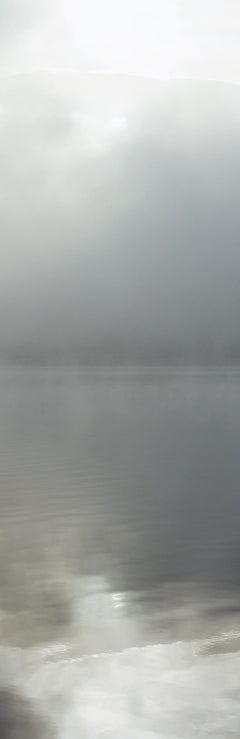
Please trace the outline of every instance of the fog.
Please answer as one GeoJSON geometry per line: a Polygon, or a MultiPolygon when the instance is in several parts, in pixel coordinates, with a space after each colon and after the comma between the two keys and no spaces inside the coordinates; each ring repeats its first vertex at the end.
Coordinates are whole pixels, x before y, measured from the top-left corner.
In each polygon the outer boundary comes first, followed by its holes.
{"type": "Polygon", "coordinates": [[[240,549],[239,535],[240,423],[239,233],[240,151],[240,4],[238,0],[37,0],[0,0],[0,739],[71,739],[109,736],[115,739],[239,737],[240,549]]]}
{"type": "Polygon", "coordinates": [[[42,69],[90,71],[103,70],[107,72],[144,75],[149,77],[219,79],[239,81],[239,35],[240,13],[238,0],[202,0],[201,5],[192,0],[122,0],[120,4],[117,0],[88,0],[87,4],[79,0],[20,0],[1,0],[0,15],[0,69],[10,72],[34,71],[42,69]]]}
{"type": "Polygon", "coordinates": [[[2,77],[0,85],[1,124],[0,225],[1,257],[1,303],[0,344],[2,360],[39,361],[162,362],[171,361],[236,362],[240,356],[239,309],[239,212],[240,96],[238,86],[213,82],[151,81],[121,76],[40,74],[32,76],[2,77]]]}
{"type": "Polygon", "coordinates": [[[0,361],[42,362],[159,363],[234,363],[240,360],[239,303],[239,216],[240,108],[238,34],[240,18],[238,2],[203,2],[200,9],[190,0],[164,2],[156,0],[116,4],[109,0],[91,0],[88,5],[71,0],[45,2],[3,0],[0,11],[0,361]]]}

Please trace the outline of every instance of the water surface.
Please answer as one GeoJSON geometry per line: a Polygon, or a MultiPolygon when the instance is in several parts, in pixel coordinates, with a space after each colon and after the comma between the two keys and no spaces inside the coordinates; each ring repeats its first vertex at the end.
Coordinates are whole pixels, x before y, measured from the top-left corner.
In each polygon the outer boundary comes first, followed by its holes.
{"type": "MultiPolygon", "coordinates": [[[[239,629],[240,499],[240,374],[237,370],[149,368],[4,368],[0,372],[0,628],[1,658],[0,677],[3,692],[7,687],[14,706],[21,693],[39,715],[39,732],[48,731],[48,721],[62,739],[81,736],[156,737],[226,737],[239,735],[239,702],[238,698],[240,633],[239,629]],[[11,697],[14,688],[18,697],[11,697]]],[[[25,723],[25,731],[35,736],[35,729],[25,723]]]]}

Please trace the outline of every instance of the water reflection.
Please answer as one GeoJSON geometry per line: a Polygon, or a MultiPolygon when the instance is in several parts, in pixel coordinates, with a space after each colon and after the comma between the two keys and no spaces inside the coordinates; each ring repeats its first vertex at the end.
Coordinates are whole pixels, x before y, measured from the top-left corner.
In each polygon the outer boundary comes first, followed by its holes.
{"type": "MultiPolygon", "coordinates": [[[[206,609],[208,602],[221,598],[232,617],[238,608],[239,564],[239,492],[240,464],[239,460],[240,414],[239,373],[230,371],[125,369],[127,370],[3,369],[0,374],[0,509],[0,556],[1,638],[16,643],[45,641],[72,634],[77,622],[82,634],[88,621],[89,636],[94,593],[85,595],[91,583],[97,588],[96,595],[99,604],[99,587],[95,584],[101,582],[102,614],[94,617],[107,623],[110,612],[114,638],[108,639],[109,623],[100,637],[113,645],[121,621],[127,621],[126,633],[134,631],[129,623],[137,620],[142,628],[134,630],[139,639],[150,639],[164,632],[173,634],[181,608],[206,609]]],[[[191,626],[185,618],[185,631],[191,626]]]]}

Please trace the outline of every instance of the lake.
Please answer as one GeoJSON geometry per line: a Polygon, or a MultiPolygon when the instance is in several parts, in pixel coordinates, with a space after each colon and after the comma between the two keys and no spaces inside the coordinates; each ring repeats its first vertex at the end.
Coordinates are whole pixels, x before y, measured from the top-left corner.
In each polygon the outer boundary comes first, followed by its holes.
{"type": "Polygon", "coordinates": [[[238,695],[240,674],[239,584],[240,571],[240,371],[229,368],[92,368],[3,367],[0,372],[0,719],[1,736],[8,737],[7,722],[20,720],[14,690],[26,700],[23,737],[54,735],[62,739],[106,737],[160,739],[239,736],[240,710],[238,695]],[[2,718],[1,695],[4,706],[6,686],[9,693],[8,718],[2,718]],[[32,706],[36,724],[32,726],[32,706]]]}

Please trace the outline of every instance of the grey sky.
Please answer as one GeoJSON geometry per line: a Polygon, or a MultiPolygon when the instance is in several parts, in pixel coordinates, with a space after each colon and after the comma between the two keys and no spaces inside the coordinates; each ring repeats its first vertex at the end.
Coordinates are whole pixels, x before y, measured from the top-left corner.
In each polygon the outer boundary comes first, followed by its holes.
{"type": "Polygon", "coordinates": [[[32,352],[28,347],[65,356],[103,356],[115,355],[160,359],[170,353],[221,358],[240,353],[238,276],[240,267],[239,233],[240,93],[238,85],[209,82],[174,82],[149,79],[149,75],[159,77],[182,76],[238,80],[239,56],[237,45],[240,15],[238,2],[204,2],[198,12],[194,2],[158,2],[102,3],[59,2],[21,3],[14,1],[1,4],[0,99],[0,232],[1,254],[0,289],[1,302],[0,347],[32,352]],[[55,72],[35,71],[55,67],[55,72]],[[99,74],[102,67],[112,74],[99,74]]]}

